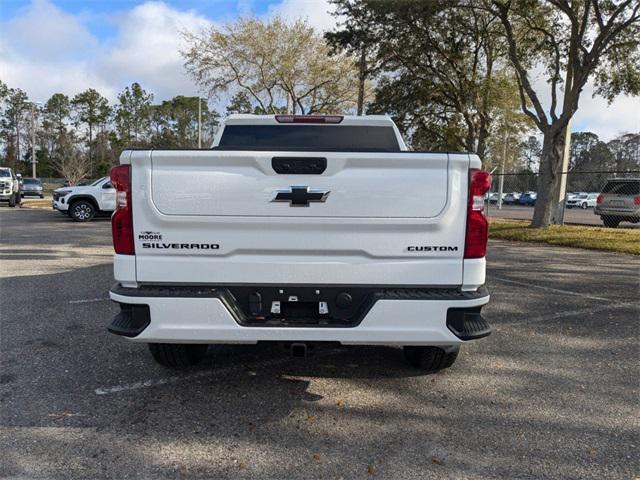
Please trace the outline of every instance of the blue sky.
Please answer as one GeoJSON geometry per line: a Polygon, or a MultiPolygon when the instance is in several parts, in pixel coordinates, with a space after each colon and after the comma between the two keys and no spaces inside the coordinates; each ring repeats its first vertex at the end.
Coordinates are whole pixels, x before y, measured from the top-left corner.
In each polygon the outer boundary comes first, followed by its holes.
{"type": "MultiPolygon", "coordinates": [[[[46,101],[53,93],[60,92],[71,95],[90,87],[95,88],[112,101],[123,88],[137,80],[159,101],[178,95],[194,95],[200,92],[185,73],[179,51],[182,45],[180,31],[194,31],[233,20],[240,15],[253,15],[264,18],[277,14],[286,19],[304,17],[320,31],[331,29],[337,21],[327,12],[331,7],[328,0],[100,0],[81,1],[77,0],[0,0],[0,78],[10,86],[23,88],[34,101],[46,101]]],[[[640,98],[620,97],[610,106],[600,98],[591,98],[592,85],[587,85],[581,99],[580,108],[573,122],[573,131],[590,130],[607,140],[621,133],[640,131],[640,98]]],[[[544,79],[535,82],[538,90],[546,90],[544,79]]]]}

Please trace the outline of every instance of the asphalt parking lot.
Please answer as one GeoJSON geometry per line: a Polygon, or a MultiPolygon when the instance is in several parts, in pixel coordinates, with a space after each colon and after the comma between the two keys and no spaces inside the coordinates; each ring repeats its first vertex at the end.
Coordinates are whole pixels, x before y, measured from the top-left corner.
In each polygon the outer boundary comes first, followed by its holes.
{"type": "Polygon", "coordinates": [[[275,346],[222,346],[211,348],[204,366],[185,372],[169,372],[153,362],[145,347],[108,334],[105,328],[117,308],[106,299],[112,281],[109,219],[79,225],[54,211],[1,208],[0,213],[0,478],[89,478],[174,479],[207,478],[340,479],[517,478],[634,479],[639,475],[639,299],[640,259],[634,256],[515,243],[491,242],[487,278],[493,301],[485,312],[495,330],[491,336],[466,346],[452,369],[436,375],[424,375],[404,364],[399,348],[329,348],[306,360],[292,359],[275,346]]]}

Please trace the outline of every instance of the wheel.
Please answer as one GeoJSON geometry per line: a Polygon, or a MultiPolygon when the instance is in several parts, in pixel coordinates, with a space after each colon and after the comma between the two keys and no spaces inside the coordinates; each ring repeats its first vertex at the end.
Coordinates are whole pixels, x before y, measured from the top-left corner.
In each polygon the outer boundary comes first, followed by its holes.
{"type": "Polygon", "coordinates": [[[8,203],[9,207],[15,207],[17,203],[16,200],[16,195],[12,195],[10,198],[8,203]]]}
{"type": "Polygon", "coordinates": [[[583,209],[587,209],[588,207],[587,203],[585,202],[584,201],[581,205],[582,210],[583,209]]]}
{"type": "Polygon", "coordinates": [[[40,199],[44,199],[44,195],[42,194],[40,194],[39,197],[40,199]]]}
{"type": "Polygon", "coordinates": [[[197,364],[202,360],[206,353],[208,345],[204,344],[169,344],[149,343],[149,349],[155,361],[165,367],[177,369],[186,368],[197,364]]]}
{"type": "Polygon", "coordinates": [[[618,227],[619,223],[620,223],[620,219],[615,217],[601,217],[603,221],[603,223],[605,227],[614,228],[618,227]]]}
{"type": "Polygon", "coordinates": [[[403,350],[406,361],[411,365],[426,372],[434,372],[451,367],[458,356],[459,350],[448,352],[438,347],[426,346],[405,346],[403,350]]]}
{"type": "Polygon", "coordinates": [[[72,203],[69,208],[69,214],[74,221],[81,222],[85,222],[89,221],[94,217],[95,213],[95,208],[89,201],[85,200],[79,200],[72,203]]]}

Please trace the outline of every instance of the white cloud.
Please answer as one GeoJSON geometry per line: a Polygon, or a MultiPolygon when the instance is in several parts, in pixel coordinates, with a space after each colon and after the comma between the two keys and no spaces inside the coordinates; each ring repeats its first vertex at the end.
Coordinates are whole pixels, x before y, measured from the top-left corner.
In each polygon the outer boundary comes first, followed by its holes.
{"type": "Polygon", "coordinates": [[[90,55],[97,45],[97,41],[80,21],[78,17],[66,13],[56,6],[46,0],[34,0],[30,6],[24,10],[22,15],[16,17],[3,28],[3,38],[13,46],[16,53],[27,56],[32,60],[58,61],[71,57],[86,56],[90,55]]]}
{"type": "Polygon", "coordinates": [[[9,86],[23,88],[33,100],[44,101],[56,92],[73,95],[87,88],[95,88],[112,101],[115,101],[117,93],[134,81],[141,83],[145,89],[153,92],[157,101],[181,94],[188,95],[196,93],[196,88],[185,72],[179,50],[182,45],[181,31],[199,29],[212,23],[194,11],[180,11],[160,2],[147,2],[113,16],[110,20],[116,28],[116,38],[100,40],[91,34],[81,17],[68,14],[46,0],[35,0],[14,19],[0,26],[3,33],[0,48],[0,76],[9,86]]]}
{"type": "Polygon", "coordinates": [[[598,97],[592,98],[593,85],[587,85],[581,96],[579,107],[572,121],[572,131],[590,131],[596,133],[603,141],[608,141],[617,136],[624,133],[640,132],[640,98],[636,98],[625,95],[620,96],[614,100],[610,106],[605,99],[598,97]]]}
{"type": "Polygon", "coordinates": [[[329,12],[334,10],[334,7],[330,4],[328,0],[282,0],[280,3],[269,6],[268,11],[268,15],[278,15],[287,20],[294,20],[298,18],[306,18],[310,25],[321,31],[329,30],[335,27],[336,23],[336,18],[332,16],[329,12]]]}
{"type": "Polygon", "coordinates": [[[136,81],[153,90],[157,98],[162,99],[169,98],[179,94],[189,95],[197,93],[196,88],[185,72],[180,52],[185,46],[181,37],[182,31],[197,31],[210,25],[210,21],[192,11],[178,11],[161,2],[148,2],[135,7],[131,10],[114,18],[119,33],[115,42],[107,47],[104,52],[97,60],[97,68],[101,77],[107,79],[111,82],[126,85],[136,81]]]}

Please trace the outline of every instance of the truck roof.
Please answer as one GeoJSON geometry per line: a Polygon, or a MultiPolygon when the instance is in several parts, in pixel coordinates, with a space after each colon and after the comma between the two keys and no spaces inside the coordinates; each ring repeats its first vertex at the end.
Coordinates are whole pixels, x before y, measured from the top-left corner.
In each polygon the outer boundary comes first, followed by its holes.
{"type": "MultiPolygon", "coordinates": [[[[276,120],[276,117],[324,117],[325,115],[266,115],[240,114],[232,114],[227,117],[224,122],[227,125],[276,125],[285,124],[276,120]]],[[[340,117],[343,119],[339,122],[332,122],[326,124],[353,126],[367,125],[368,126],[394,126],[393,121],[389,116],[383,115],[370,115],[364,116],[344,115],[327,115],[325,116],[333,118],[340,117]]],[[[318,123],[318,125],[323,125],[323,123],[318,123]]]]}

